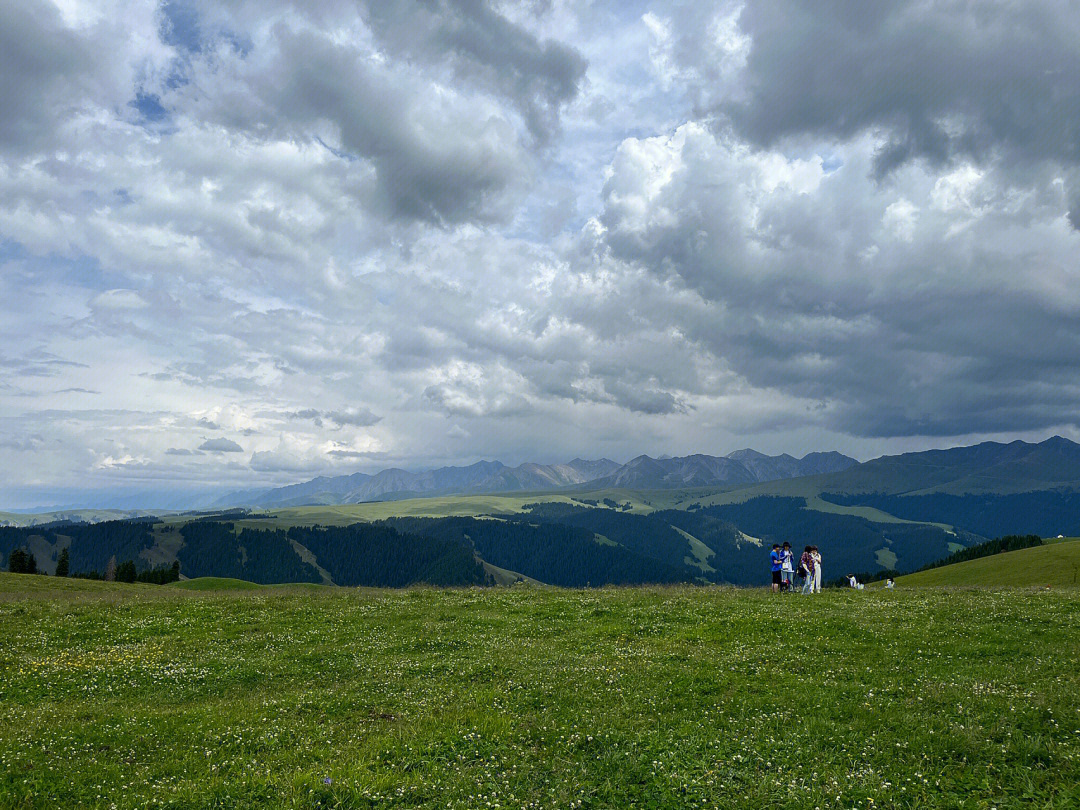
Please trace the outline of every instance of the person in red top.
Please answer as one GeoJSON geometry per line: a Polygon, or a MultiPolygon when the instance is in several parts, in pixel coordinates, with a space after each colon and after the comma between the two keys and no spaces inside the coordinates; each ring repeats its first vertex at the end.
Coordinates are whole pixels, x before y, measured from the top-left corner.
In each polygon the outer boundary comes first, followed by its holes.
{"type": "Polygon", "coordinates": [[[803,576],[804,582],[802,589],[802,594],[809,594],[814,592],[815,572],[815,561],[812,552],[812,546],[806,545],[800,559],[800,572],[803,576]]]}

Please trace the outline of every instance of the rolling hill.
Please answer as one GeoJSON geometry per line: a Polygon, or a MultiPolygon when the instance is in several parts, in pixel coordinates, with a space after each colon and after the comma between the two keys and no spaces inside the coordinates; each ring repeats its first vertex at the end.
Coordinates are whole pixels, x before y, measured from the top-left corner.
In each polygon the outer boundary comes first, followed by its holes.
{"type": "Polygon", "coordinates": [[[1038,587],[1080,587],[1080,540],[1072,540],[1003,553],[919,572],[899,577],[896,582],[901,586],[929,586],[1038,587]]]}

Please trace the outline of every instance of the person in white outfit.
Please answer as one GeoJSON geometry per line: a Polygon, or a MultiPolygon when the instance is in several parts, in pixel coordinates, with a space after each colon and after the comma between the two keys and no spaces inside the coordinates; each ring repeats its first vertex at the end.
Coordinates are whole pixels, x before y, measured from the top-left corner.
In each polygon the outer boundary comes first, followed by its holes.
{"type": "Polygon", "coordinates": [[[793,591],[794,567],[794,556],[789,543],[785,542],[781,550],[781,591],[789,592],[793,591]]]}
{"type": "Polygon", "coordinates": [[[814,563],[812,574],[813,576],[812,593],[821,593],[822,571],[822,559],[817,546],[813,546],[811,552],[811,557],[814,563]]]}

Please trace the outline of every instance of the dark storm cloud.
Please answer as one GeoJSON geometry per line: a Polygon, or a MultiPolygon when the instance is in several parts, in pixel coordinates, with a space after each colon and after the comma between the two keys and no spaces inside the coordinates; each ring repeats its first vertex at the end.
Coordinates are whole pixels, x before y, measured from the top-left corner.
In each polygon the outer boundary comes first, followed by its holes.
{"type": "Polygon", "coordinates": [[[78,104],[88,78],[94,73],[94,64],[87,43],[65,29],[58,10],[51,4],[29,2],[0,5],[0,111],[0,145],[24,147],[50,136],[50,127],[64,111],[78,104]]]}
{"type": "Polygon", "coordinates": [[[447,61],[460,77],[477,82],[511,100],[521,113],[531,133],[541,143],[547,142],[558,126],[560,108],[575,97],[587,66],[586,60],[576,49],[554,41],[542,41],[530,32],[499,14],[485,0],[444,0],[428,3],[395,0],[365,4],[364,19],[393,52],[429,63],[447,61]]]}
{"type": "Polygon", "coordinates": [[[176,90],[171,99],[177,110],[197,110],[199,115],[260,138],[269,136],[323,144],[341,159],[369,164],[374,176],[352,191],[367,204],[380,207],[391,217],[448,225],[506,219],[510,212],[498,202],[504,193],[521,188],[534,169],[531,150],[548,142],[558,127],[560,109],[575,97],[586,63],[575,49],[540,39],[480,2],[466,0],[452,4],[375,3],[359,8],[382,52],[372,52],[370,45],[337,35],[333,25],[357,25],[347,5],[293,9],[272,25],[247,54],[230,53],[223,63],[193,62],[191,83],[176,90]],[[525,133],[514,118],[520,115],[525,133]]]}
{"type": "Polygon", "coordinates": [[[793,134],[846,140],[869,128],[887,133],[887,142],[876,155],[874,171],[881,177],[909,160],[922,158],[941,164],[957,156],[983,161],[1003,152],[1015,161],[1051,160],[1074,166],[1080,159],[1080,15],[1072,0],[995,1],[975,4],[961,0],[938,2],[867,3],[856,0],[766,0],[746,4],[739,25],[752,39],[743,98],[721,104],[739,131],[766,146],[793,134]]]}
{"type": "Polygon", "coordinates": [[[626,142],[605,188],[604,246],[612,256],[700,294],[705,308],[679,317],[680,331],[756,389],[777,391],[821,407],[821,418],[845,433],[872,436],[938,435],[1047,428],[1080,410],[1080,390],[1067,382],[1080,374],[1080,302],[1075,292],[1077,235],[1062,224],[1062,198],[1040,188],[1046,177],[1034,175],[1020,188],[1009,171],[979,172],[969,166],[943,175],[911,165],[883,186],[868,178],[874,146],[865,140],[844,146],[844,167],[826,173],[819,161],[796,161],[689,125],[672,137],[626,142]]]}
{"type": "Polygon", "coordinates": [[[161,64],[163,52],[147,45],[155,10],[151,4],[126,9],[122,19],[109,10],[80,8],[77,4],[60,8],[51,2],[30,1],[0,4],[0,151],[20,156],[53,149],[64,142],[66,132],[79,118],[117,114],[140,94],[143,82],[149,81],[161,64]]]}
{"type": "Polygon", "coordinates": [[[613,398],[616,404],[631,411],[646,414],[668,414],[676,412],[685,412],[685,407],[669,392],[651,389],[638,385],[632,385],[619,380],[606,380],[605,389],[613,398]]]}

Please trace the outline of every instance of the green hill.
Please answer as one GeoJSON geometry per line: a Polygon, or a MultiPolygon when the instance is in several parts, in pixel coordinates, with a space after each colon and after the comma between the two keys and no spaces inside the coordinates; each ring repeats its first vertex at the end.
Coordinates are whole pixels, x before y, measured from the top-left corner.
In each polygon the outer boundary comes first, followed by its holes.
{"type": "Polygon", "coordinates": [[[165,592],[161,586],[155,584],[110,582],[77,578],[58,578],[41,574],[14,574],[0,570],[0,603],[14,599],[27,598],[42,598],[49,599],[61,596],[74,598],[110,596],[136,597],[161,595],[165,592]]]}
{"type": "Polygon", "coordinates": [[[208,576],[172,583],[169,587],[185,590],[198,591],[241,590],[255,590],[265,587],[256,583],[239,579],[224,577],[214,577],[208,576]]]}
{"type": "Polygon", "coordinates": [[[994,555],[899,577],[897,583],[904,586],[924,586],[1055,587],[1080,587],[1080,541],[1074,539],[1067,542],[1056,543],[994,555]]]}

